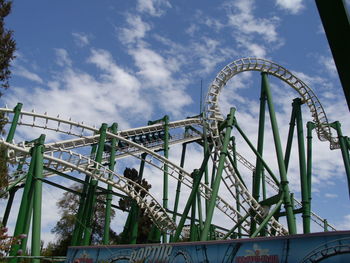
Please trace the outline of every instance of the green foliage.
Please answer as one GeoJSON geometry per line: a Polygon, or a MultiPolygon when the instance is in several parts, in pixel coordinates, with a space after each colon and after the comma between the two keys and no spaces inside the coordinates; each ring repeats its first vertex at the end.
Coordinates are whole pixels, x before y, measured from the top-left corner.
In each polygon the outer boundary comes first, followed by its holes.
{"type": "MultiPolygon", "coordinates": [[[[56,226],[50,231],[55,234],[57,238],[56,242],[50,243],[46,246],[46,248],[42,251],[42,255],[47,256],[65,256],[68,248],[71,244],[72,235],[76,221],[76,217],[79,207],[79,196],[73,193],[65,193],[61,199],[57,202],[57,206],[60,210],[61,218],[56,224],[56,226]]],[[[106,195],[98,195],[95,209],[93,217],[92,230],[92,244],[95,245],[102,243],[103,234],[104,230],[105,210],[105,205],[106,195]]],[[[116,243],[119,241],[118,236],[111,228],[110,231],[110,237],[111,243],[116,243]]],[[[78,192],[82,192],[82,187],[78,185],[74,185],[72,189],[78,192]]],[[[115,211],[111,209],[111,219],[113,219],[115,215],[115,211]]]]}
{"type": "Polygon", "coordinates": [[[11,13],[12,1],[0,0],[0,77],[1,87],[6,90],[9,86],[9,80],[11,73],[10,69],[10,65],[11,61],[15,58],[14,53],[16,49],[16,43],[13,37],[13,31],[5,28],[4,21],[5,17],[11,13]]]}
{"type": "MultiPolygon", "coordinates": [[[[4,22],[5,18],[11,11],[12,1],[0,0],[0,89],[6,90],[9,86],[9,80],[11,75],[10,64],[15,57],[14,53],[16,50],[16,43],[13,37],[13,31],[5,28],[4,22]]],[[[5,189],[8,185],[8,171],[7,164],[6,149],[2,146],[0,149],[0,190],[5,189]]],[[[0,113],[0,133],[4,135],[4,127],[7,121],[3,113],[0,113]]],[[[3,93],[4,92],[0,91],[0,98],[3,93]]],[[[7,196],[2,196],[3,198],[7,196]]]]}

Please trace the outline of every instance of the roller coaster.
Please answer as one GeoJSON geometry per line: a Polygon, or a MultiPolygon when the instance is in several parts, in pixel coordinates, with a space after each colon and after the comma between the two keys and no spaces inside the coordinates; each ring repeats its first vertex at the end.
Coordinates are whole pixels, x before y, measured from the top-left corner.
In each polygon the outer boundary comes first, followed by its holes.
{"type": "MultiPolygon", "coordinates": [[[[98,128],[77,122],[30,111],[24,111],[20,103],[13,109],[1,108],[0,112],[8,119],[7,138],[0,141],[0,145],[5,149],[9,163],[16,166],[9,174],[9,186],[0,194],[9,196],[2,223],[7,224],[16,190],[24,188],[13,236],[29,233],[29,227],[32,216],[32,231],[31,256],[40,258],[42,183],[46,183],[68,191],[74,191],[50,179],[57,177],[82,184],[80,199],[72,241],[73,246],[90,245],[92,216],[98,193],[106,195],[106,213],[103,244],[109,244],[110,212],[118,198],[128,198],[133,201],[123,230],[131,234],[123,241],[127,244],[135,244],[137,239],[137,215],[141,211],[151,219],[153,226],[149,239],[149,243],[163,243],[183,241],[199,241],[281,236],[298,233],[296,216],[301,215],[303,233],[310,233],[316,226],[327,231],[337,231],[334,226],[311,210],[312,192],[312,135],[314,131],[319,140],[328,142],[331,150],[342,152],[346,176],[350,179],[349,140],[342,133],[340,122],[330,122],[320,101],[312,89],[287,69],[271,61],[255,58],[243,58],[234,61],[223,68],[217,75],[209,88],[201,114],[178,121],[170,121],[168,116],[149,122],[147,126],[117,131],[117,122],[109,126],[105,122],[98,128]],[[257,146],[239,124],[244,121],[235,117],[236,109],[232,108],[226,117],[221,112],[219,98],[227,83],[237,75],[248,70],[261,73],[261,86],[257,146]],[[290,125],[284,153],[269,80],[273,77],[285,83],[300,95],[292,101],[290,125]],[[140,184],[121,174],[121,164],[140,162],[138,174],[141,178],[147,175],[151,180],[160,181],[162,175],[162,193],[149,191],[140,184]],[[287,178],[293,140],[297,140],[299,166],[301,201],[294,197],[287,178]],[[15,135],[22,127],[58,134],[63,140],[45,143],[45,135],[18,143],[14,141],[15,135]],[[203,149],[203,156],[200,168],[190,171],[185,169],[186,149],[190,144],[203,149]],[[268,126],[272,135],[278,167],[274,169],[264,155],[265,130],[268,126]],[[169,158],[169,151],[177,145],[182,147],[180,163],[169,158]],[[313,121],[308,122],[305,137],[301,106],[308,108],[313,121]],[[243,148],[251,151],[247,156],[239,151],[243,148]],[[169,196],[169,189],[175,189],[173,196],[169,196]],[[265,120],[266,115],[270,118],[269,127],[265,120]]],[[[13,246],[10,253],[11,262],[18,262],[16,256],[19,249],[26,250],[27,239],[13,246]]],[[[317,251],[309,257],[318,257],[317,251]]]]}

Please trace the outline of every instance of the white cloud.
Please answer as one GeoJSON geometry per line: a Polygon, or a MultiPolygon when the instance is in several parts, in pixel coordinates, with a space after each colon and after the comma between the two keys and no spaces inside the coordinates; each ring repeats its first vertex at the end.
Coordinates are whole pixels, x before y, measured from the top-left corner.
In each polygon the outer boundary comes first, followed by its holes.
{"type": "Polygon", "coordinates": [[[126,44],[130,44],[134,43],[138,40],[143,39],[148,31],[151,29],[150,25],[142,21],[142,19],[140,16],[130,15],[131,14],[127,15],[127,19],[128,27],[122,28],[119,36],[121,41],[126,44]]]}
{"type": "Polygon", "coordinates": [[[88,35],[84,33],[80,32],[75,32],[71,34],[73,35],[76,45],[77,44],[79,47],[83,47],[89,45],[90,41],[88,35]]]}
{"type": "Polygon", "coordinates": [[[163,10],[166,8],[170,8],[171,6],[170,2],[166,0],[138,0],[137,5],[137,10],[141,12],[142,13],[146,13],[152,16],[158,16],[158,17],[164,14],[165,11],[163,10]]]}
{"type": "Polygon", "coordinates": [[[333,193],[325,193],[325,197],[328,198],[338,198],[338,195],[333,193]]]}
{"type": "Polygon", "coordinates": [[[228,24],[241,34],[245,35],[249,35],[253,34],[263,36],[264,40],[270,43],[279,43],[279,37],[276,30],[277,22],[280,20],[276,17],[272,17],[268,19],[264,18],[255,17],[253,13],[254,9],[254,0],[239,0],[233,2],[233,9],[232,13],[228,15],[229,20],[228,24]]]}
{"type": "Polygon", "coordinates": [[[338,76],[337,71],[333,58],[330,56],[327,57],[327,56],[320,55],[318,58],[318,62],[330,76],[334,77],[338,76]]]}
{"type": "Polygon", "coordinates": [[[276,5],[281,8],[291,13],[292,14],[296,14],[300,13],[300,11],[304,8],[303,1],[304,0],[276,0],[276,5]]]}
{"type": "Polygon", "coordinates": [[[57,57],[56,63],[60,66],[64,67],[67,66],[69,67],[72,66],[72,62],[70,58],[69,57],[68,52],[64,49],[60,48],[56,48],[58,49],[55,49],[57,57]]]}
{"type": "Polygon", "coordinates": [[[22,66],[18,66],[16,65],[13,71],[13,74],[16,75],[20,76],[27,79],[40,84],[43,84],[43,82],[42,78],[38,75],[32,72],[31,72],[22,66]]]}

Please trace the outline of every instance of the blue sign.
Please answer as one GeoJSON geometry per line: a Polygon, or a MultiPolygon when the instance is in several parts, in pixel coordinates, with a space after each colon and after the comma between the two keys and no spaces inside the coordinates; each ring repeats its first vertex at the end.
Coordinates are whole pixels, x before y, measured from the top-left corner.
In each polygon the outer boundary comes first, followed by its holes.
{"type": "Polygon", "coordinates": [[[109,263],[113,262],[120,263],[268,263],[291,262],[310,263],[314,262],[331,263],[343,263],[350,262],[350,231],[344,231],[340,232],[326,232],[303,235],[294,235],[282,237],[265,237],[250,239],[243,239],[219,241],[173,243],[163,244],[128,245],[106,246],[78,247],[69,247],[67,257],[66,263],[109,263]]]}

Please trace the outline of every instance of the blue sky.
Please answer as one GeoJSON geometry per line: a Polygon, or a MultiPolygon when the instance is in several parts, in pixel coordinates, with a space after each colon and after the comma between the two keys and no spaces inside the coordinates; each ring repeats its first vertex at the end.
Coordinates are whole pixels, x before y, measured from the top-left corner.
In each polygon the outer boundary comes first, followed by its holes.
{"type": "MultiPolygon", "coordinates": [[[[39,112],[58,115],[91,124],[118,122],[121,129],[146,125],[148,120],[157,119],[168,113],[172,121],[199,113],[200,105],[200,83],[202,79],[204,94],[217,73],[227,64],[239,58],[249,56],[269,59],[292,71],[315,91],[324,107],[330,121],[341,120],[344,134],[349,134],[350,129],[349,114],[334,64],[315,4],[313,0],[283,0],[187,1],[149,0],[127,1],[39,1],[14,1],[12,13],[6,20],[8,27],[13,29],[18,48],[17,57],[13,65],[11,87],[1,99],[1,103],[13,108],[17,102],[23,102],[25,111],[34,108],[39,112]]],[[[348,229],[350,218],[348,191],[340,151],[330,151],[327,142],[319,143],[315,142],[314,211],[341,229],[348,229]]],[[[228,111],[229,105],[237,107],[237,119],[253,138],[257,132],[259,84],[259,73],[245,73],[232,79],[221,98],[223,112],[228,111]]],[[[298,95],[279,81],[272,80],[272,84],[283,138],[287,135],[291,101],[298,95]]],[[[57,218],[57,212],[50,212],[44,220],[45,240],[52,240],[49,230],[57,218]]],[[[290,183],[298,196],[297,164],[294,160],[291,168],[290,183]]],[[[200,163],[199,149],[193,149],[194,163],[200,163]]],[[[20,138],[34,136],[27,130],[20,134],[20,138]]],[[[53,210],[58,196],[54,195],[49,206],[53,210]]],[[[311,120],[310,113],[305,109],[304,120],[311,120]]]]}

